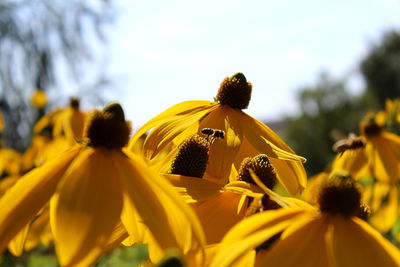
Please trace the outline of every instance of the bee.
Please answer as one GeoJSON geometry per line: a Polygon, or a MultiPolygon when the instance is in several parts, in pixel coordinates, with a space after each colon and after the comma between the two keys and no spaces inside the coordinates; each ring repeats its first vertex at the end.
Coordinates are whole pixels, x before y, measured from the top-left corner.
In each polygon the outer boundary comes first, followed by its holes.
{"type": "Polygon", "coordinates": [[[202,133],[206,135],[209,136],[214,134],[214,129],[210,128],[204,128],[201,130],[201,134],[202,133]]]}
{"type": "Polygon", "coordinates": [[[366,143],[365,139],[361,137],[357,137],[355,134],[351,133],[352,134],[349,134],[348,138],[342,139],[338,141],[334,144],[332,148],[334,152],[340,153],[341,156],[346,150],[353,150],[365,147],[366,143]]]}
{"type": "Polygon", "coordinates": [[[201,133],[207,135],[207,136],[206,140],[212,144],[216,139],[221,138],[219,139],[224,139],[225,135],[225,132],[221,130],[217,129],[207,128],[203,128],[202,130],[201,128],[201,133]]]}
{"type": "Polygon", "coordinates": [[[214,132],[214,136],[215,138],[219,138],[224,139],[225,135],[225,132],[224,131],[215,129],[214,132]]]}

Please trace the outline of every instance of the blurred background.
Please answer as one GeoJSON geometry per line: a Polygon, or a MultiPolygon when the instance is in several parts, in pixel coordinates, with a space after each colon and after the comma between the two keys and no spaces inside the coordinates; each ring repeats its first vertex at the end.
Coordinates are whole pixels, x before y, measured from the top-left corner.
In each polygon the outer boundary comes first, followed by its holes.
{"type": "Polygon", "coordinates": [[[45,113],[57,107],[68,105],[69,97],[79,97],[82,109],[93,109],[111,101],[121,102],[135,130],[151,118],[174,104],[188,100],[212,100],[223,78],[242,71],[253,85],[252,101],[245,112],[264,122],[278,132],[295,151],[308,159],[306,166],[309,176],[322,171],[334,155],[331,149],[334,142],[351,132],[358,133],[358,122],[367,112],[382,109],[386,98],[400,97],[400,0],[343,1],[274,1],[248,0],[192,1],[174,0],[170,1],[74,0],[1,0],[0,5],[0,104],[3,122],[2,145],[22,152],[30,145],[33,124],[45,113]],[[38,108],[31,105],[31,95],[37,90],[45,92],[48,100],[46,105],[38,108]]]}

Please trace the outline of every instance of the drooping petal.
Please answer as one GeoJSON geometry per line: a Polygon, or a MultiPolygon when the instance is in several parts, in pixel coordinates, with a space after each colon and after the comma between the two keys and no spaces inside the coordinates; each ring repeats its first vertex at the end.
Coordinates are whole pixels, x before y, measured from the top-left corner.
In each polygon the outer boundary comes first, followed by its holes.
{"type": "Polygon", "coordinates": [[[380,204],[380,206],[375,212],[371,214],[370,218],[370,222],[379,232],[383,233],[387,233],[393,226],[398,216],[399,208],[398,198],[399,196],[398,188],[394,185],[392,185],[388,194],[384,202],[380,204]]]}
{"type": "MultiPolygon", "coordinates": [[[[237,224],[226,234],[221,243],[218,252],[209,267],[224,267],[233,266],[236,261],[240,261],[243,257],[247,257],[249,252],[273,236],[283,231],[287,227],[294,222],[292,219],[304,213],[304,210],[297,208],[290,208],[286,209],[280,209],[263,212],[247,217],[237,224]]],[[[270,265],[273,266],[281,266],[279,265],[270,265]]]]}
{"type": "Polygon", "coordinates": [[[48,245],[52,237],[50,226],[49,208],[49,204],[45,204],[47,205],[43,208],[32,222],[30,226],[28,235],[25,244],[25,250],[28,251],[36,247],[41,243],[44,245],[48,245]]]}
{"type": "Polygon", "coordinates": [[[220,105],[201,121],[200,125],[200,129],[205,128],[212,128],[224,131],[225,135],[224,139],[218,139],[211,145],[208,165],[206,170],[207,178],[214,178],[217,183],[225,184],[229,179],[229,175],[236,155],[240,148],[243,137],[243,125],[239,118],[241,111],[225,106],[220,105]]]}
{"type": "Polygon", "coordinates": [[[87,266],[100,256],[104,250],[109,240],[114,228],[117,224],[119,220],[122,208],[122,190],[120,182],[116,173],[112,158],[117,152],[100,148],[87,148],[79,154],[79,155],[70,167],[63,180],[57,192],[51,200],[50,218],[56,244],[56,249],[61,265],[66,266],[87,266]]]}
{"type": "Polygon", "coordinates": [[[28,225],[24,226],[22,230],[11,240],[8,246],[9,251],[15,256],[19,257],[20,256],[21,256],[24,251],[24,247],[26,239],[30,227],[29,223],[28,225]]]}
{"type": "Polygon", "coordinates": [[[310,220],[300,228],[280,240],[267,251],[260,260],[259,266],[275,266],[290,267],[294,266],[309,267],[319,266],[330,267],[334,267],[331,261],[332,257],[330,253],[329,248],[326,242],[326,234],[328,230],[328,224],[325,216],[321,216],[311,220],[310,220]]]}
{"type": "Polygon", "coordinates": [[[345,150],[342,154],[338,154],[332,164],[332,170],[342,171],[346,171],[351,174],[354,179],[358,179],[363,177],[370,176],[369,173],[368,157],[365,149],[361,148],[360,149],[350,150],[345,150]]]}
{"type": "Polygon", "coordinates": [[[307,209],[314,210],[314,208],[310,205],[299,199],[295,200],[295,198],[285,198],[276,193],[267,187],[260,179],[255,173],[254,171],[250,169],[250,174],[252,178],[256,183],[264,192],[266,194],[274,201],[282,207],[291,207],[298,206],[303,207],[307,209]]]}
{"type": "Polygon", "coordinates": [[[205,108],[211,107],[217,104],[209,101],[187,101],[175,105],[169,108],[149,121],[145,124],[135,133],[130,142],[128,146],[129,148],[133,147],[140,137],[152,128],[162,123],[167,119],[168,120],[170,116],[189,114],[194,113],[205,108]]]}
{"type": "Polygon", "coordinates": [[[224,190],[226,191],[235,192],[233,193],[241,194],[253,197],[261,197],[265,193],[264,192],[261,188],[256,185],[251,184],[243,181],[233,181],[224,186],[224,190]]]}
{"type": "Polygon", "coordinates": [[[338,216],[332,217],[332,222],[334,226],[334,230],[332,244],[333,256],[336,262],[336,266],[363,267],[373,267],[380,266],[391,267],[400,266],[400,255],[399,250],[365,222],[355,217],[351,220],[338,216]]]}
{"type": "MultiPolygon", "coordinates": [[[[122,180],[127,198],[125,200],[129,201],[131,206],[134,207],[137,213],[154,238],[158,246],[165,250],[171,248],[178,248],[186,255],[193,253],[202,253],[204,242],[204,235],[200,223],[193,212],[174,190],[172,186],[163,178],[147,167],[141,159],[137,158],[129,158],[121,156],[113,159],[115,164],[118,175],[122,180]]],[[[124,224],[129,233],[131,233],[132,225],[138,222],[131,221],[131,224],[124,224]]],[[[138,229],[135,225],[134,229],[138,229]]]]}
{"type": "Polygon", "coordinates": [[[282,185],[290,194],[295,195],[301,192],[305,187],[307,183],[303,181],[306,176],[303,175],[304,168],[302,164],[298,162],[279,160],[281,159],[270,158],[270,162],[275,168],[277,172],[277,178],[282,185]]]}
{"type": "Polygon", "coordinates": [[[393,182],[398,180],[400,176],[400,158],[398,149],[385,139],[378,137],[374,137],[368,139],[373,145],[371,156],[370,160],[373,167],[374,175],[378,180],[386,182],[393,182]]]}
{"type": "Polygon", "coordinates": [[[227,191],[219,194],[202,202],[192,204],[192,207],[199,219],[206,235],[207,244],[212,244],[219,243],[223,237],[229,230],[232,227],[238,222],[244,218],[245,214],[244,209],[239,213],[237,213],[238,208],[242,195],[227,191]]]}
{"type": "Polygon", "coordinates": [[[184,200],[188,203],[194,203],[203,201],[216,195],[220,192],[222,188],[220,184],[217,184],[207,180],[199,178],[179,175],[169,174],[163,174],[164,177],[173,185],[175,189],[184,200]]]}
{"type": "Polygon", "coordinates": [[[305,160],[300,156],[298,161],[287,160],[288,154],[283,154],[277,150],[273,150],[270,142],[280,149],[295,155],[294,151],[276,134],[269,127],[248,115],[243,112],[241,119],[246,126],[244,135],[245,135],[249,143],[261,154],[266,154],[270,157],[271,162],[276,169],[281,182],[288,191],[292,194],[298,194],[304,189],[307,183],[307,178],[305,170],[301,161],[305,160]],[[265,142],[267,139],[270,143],[265,142]],[[274,156],[278,156],[278,158],[274,158],[274,156]],[[268,155],[267,152],[272,154],[268,155]]]}
{"type": "Polygon", "coordinates": [[[38,212],[48,201],[55,191],[59,182],[69,165],[82,148],[77,147],[66,152],[59,157],[38,168],[31,171],[19,179],[17,183],[11,188],[7,192],[0,200],[0,251],[2,251],[11,239],[26,225],[31,221],[38,212]]]}
{"type": "Polygon", "coordinates": [[[207,107],[196,108],[196,112],[186,113],[175,115],[165,119],[165,120],[162,124],[155,126],[146,138],[143,146],[144,148],[144,154],[147,158],[151,159],[164,149],[167,145],[171,145],[175,137],[179,136],[180,140],[184,139],[189,136],[196,133],[198,129],[195,127],[202,118],[207,115],[212,111],[215,106],[205,106],[207,107]],[[184,131],[187,136],[181,136],[184,131]],[[188,133],[187,129],[191,129],[192,131],[188,133]]]}

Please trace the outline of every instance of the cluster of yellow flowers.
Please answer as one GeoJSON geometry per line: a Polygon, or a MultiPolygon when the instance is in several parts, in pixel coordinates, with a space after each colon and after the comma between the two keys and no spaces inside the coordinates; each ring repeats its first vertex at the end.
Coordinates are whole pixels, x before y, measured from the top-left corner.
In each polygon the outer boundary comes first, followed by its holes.
{"type": "Polygon", "coordinates": [[[400,122],[399,102],[388,101],[388,110],[369,117],[360,124],[360,137],[352,136],[334,145],[338,154],[329,170],[307,181],[303,157],[299,156],[269,127],[242,111],[248,107],[251,97],[252,85],[241,72],[223,80],[214,101],[187,101],[171,107],[149,121],[130,137],[131,127],[119,103],[111,103],[102,110],[87,112],[80,110],[78,99],[72,99],[68,108],[55,110],[41,118],[35,126],[31,147],[22,155],[3,146],[0,150],[0,231],[0,252],[7,250],[18,257],[40,244],[54,243],[60,266],[89,266],[102,255],[118,247],[148,244],[149,260],[143,266],[248,266],[400,266],[400,251],[382,235],[391,232],[400,240],[400,234],[394,231],[399,216],[400,136],[385,130],[387,121],[395,119],[400,122]],[[177,251],[175,261],[165,260],[170,251],[177,251]],[[283,188],[291,196],[281,196],[276,188],[283,188]]]}

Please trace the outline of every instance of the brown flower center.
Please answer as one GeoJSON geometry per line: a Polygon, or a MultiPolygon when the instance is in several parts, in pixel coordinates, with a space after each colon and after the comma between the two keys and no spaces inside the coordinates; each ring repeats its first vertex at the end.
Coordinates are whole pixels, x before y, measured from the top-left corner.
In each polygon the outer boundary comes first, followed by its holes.
{"type": "Polygon", "coordinates": [[[371,118],[364,121],[360,124],[360,130],[361,134],[368,137],[371,136],[375,136],[379,135],[382,131],[383,130],[382,126],[378,125],[375,120],[376,119],[371,118]]]}
{"type": "Polygon", "coordinates": [[[89,146],[96,147],[105,147],[109,149],[120,149],[126,145],[129,139],[129,135],[131,130],[130,123],[125,120],[124,112],[119,103],[113,103],[108,105],[101,111],[95,111],[86,129],[86,135],[89,140],[89,146]]]}
{"type": "Polygon", "coordinates": [[[338,176],[332,176],[326,183],[322,188],[320,194],[319,199],[319,203],[321,212],[326,212],[332,214],[339,214],[350,217],[351,216],[356,216],[359,214],[361,205],[360,201],[361,197],[361,194],[357,187],[355,182],[351,178],[347,178],[338,176]]]}
{"type": "Polygon", "coordinates": [[[249,169],[252,169],[254,172],[266,186],[270,189],[274,187],[276,183],[276,172],[274,166],[270,162],[267,155],[261,154],[252,158],[248,157],[243,160],[239,169],[238,178],[239,180],[247,182],[247,183],[256,184],[251,175],[249,169]]]}
{"type": "Polygon", "coordinates": [[[252,89],[252,84],[246,80],[246,78],[243,74],[239,72],[231,77],[226,77],[221,84],[217,94],[216,99],[219,103],[223,105],[227,105],[235,109],[246,109],[248,106],[250,101],[252,89]]]}
{"type": "Polygon", "coordinates": [[[183,141],[180,145],[177,153],[171,164],[171,167],[169,173],[174,174],[189,176],[200,178],[202,178],[205,172],[207,165],[209,157],[209,152],[210,146],[216,139],[223,138],[225,134],[220,130],[209,128],[204,128],[201,132],[208,137],[203,137],[196,134],[183,141]]]}

